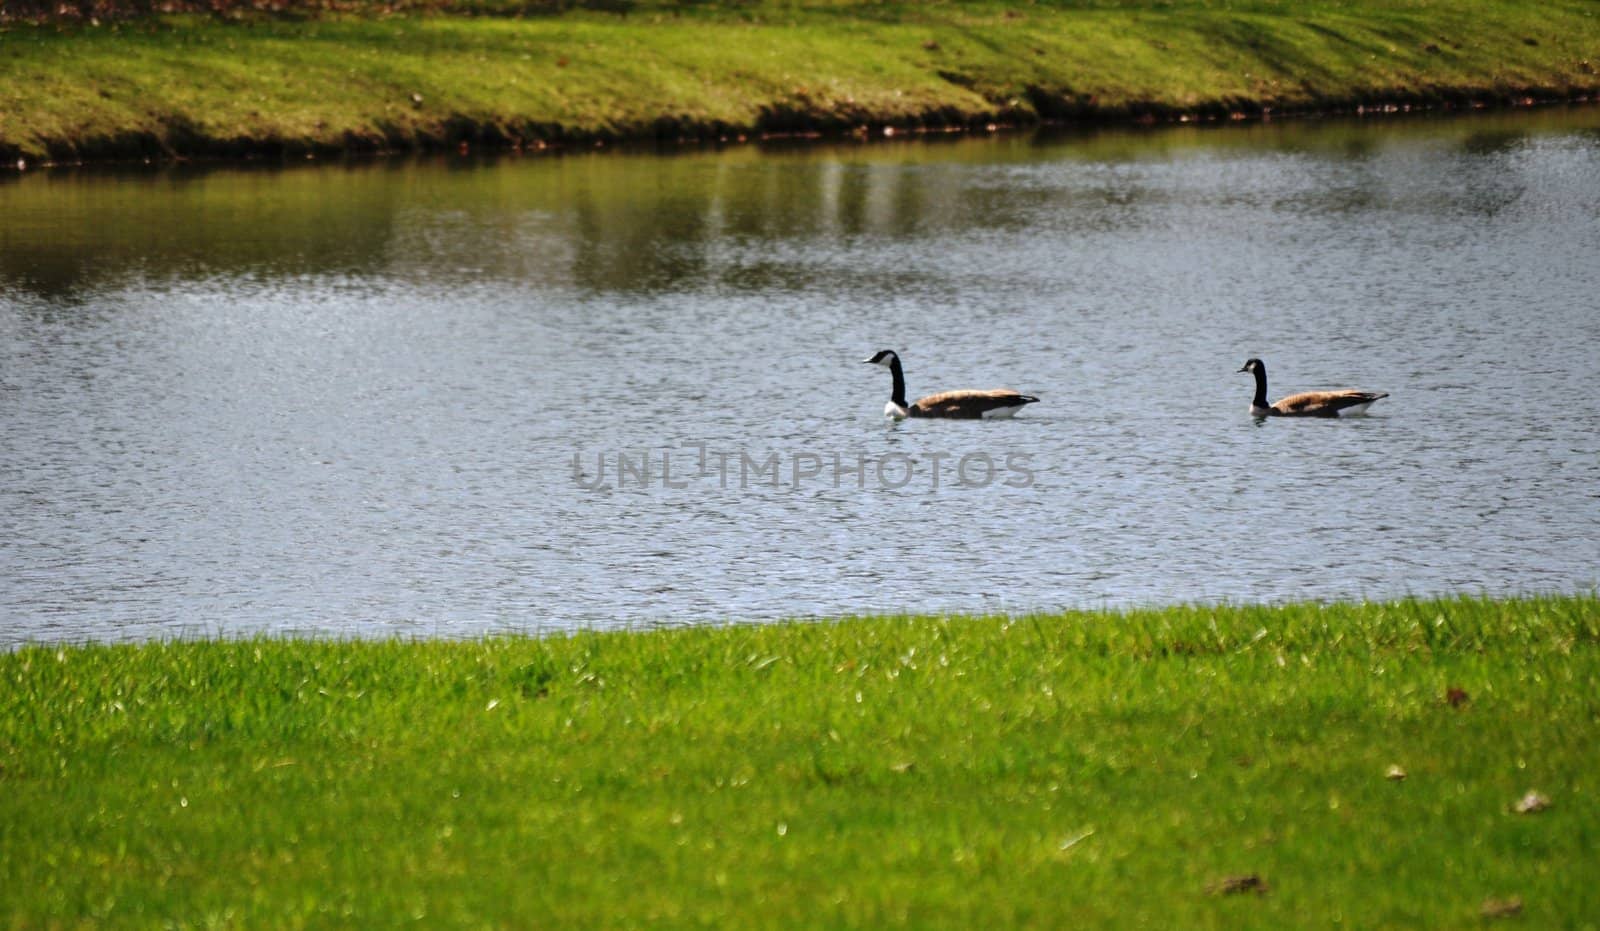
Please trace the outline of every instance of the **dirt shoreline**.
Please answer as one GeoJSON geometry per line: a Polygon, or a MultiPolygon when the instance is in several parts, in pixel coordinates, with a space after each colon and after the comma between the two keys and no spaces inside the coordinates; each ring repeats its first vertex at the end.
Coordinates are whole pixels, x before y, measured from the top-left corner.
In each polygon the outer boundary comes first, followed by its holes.
{"type": "Polygon", "coordinates": [[[145,132],[59,143],[62,156],[30,161],[14,147],[0,142],[0,170],[15,173],[39,169],[95,165],[286,161],[420,154],[558,153],[609,147],[665,148],[780,142],[796,143],[981,134],[1057,129],[1171,125],[1205,125],[1346,117],[1380,117],[1406,114],[1486,112],[1600,102],[1600,95],[1554,93],[1545,88],[1487,94],[1467,91],[1438,91],[1428,95],[1391,94],[1306,107],[1277,108],[1255,100],[1190,109],[1152,102],[1109,108],[1056,104],[1036,96],[1030,100],[1040,115],[1000,111],[969,118],[935,111],[913,121],[890,119],[863,112],[842,120],[837,112],[789,112],[765,115],[757,126],[732,126],[714,122],[698,125],[664,116],[652,124],[613,131],[590,131],[529,123],[524,134],[508,132],[503,126],[456,117],[447,120],[444,133],[395,134],[389,137],[350,134],[334,144],[275,137],[221,139],[181,130],[170,135],[145,132]]]}

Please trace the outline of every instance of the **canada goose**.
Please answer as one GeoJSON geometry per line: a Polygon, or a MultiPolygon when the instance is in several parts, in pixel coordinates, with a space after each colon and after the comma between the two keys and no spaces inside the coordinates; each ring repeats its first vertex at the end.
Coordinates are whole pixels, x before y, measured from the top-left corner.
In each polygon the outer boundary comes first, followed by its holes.
{"type": "Polygon", "coordinates": [[[1269,405],[1267,401],[1267,377],[1264,363],[1259,358],[1251,358],[1237,371],[1253,373],[1255,380],[1255,392],[1250,409],[1252,416],[1259,418],[1271,416],[1338,417],[1343,412],[1354,414],[1363,413],[1373,402],[1389,396],[1387,392],[1374,392],[1351,389],[1303,392],[1285,397],[1269,405]]]}
{"type": "Polygon", "coordinates": [[[1038,398],[1007,389],[949,391],[924,397],[912,404],[907,405],[903,372],[898,355],[893,350],[882,350],[862,363],[886,366],[893,376],[893,392],[884,412],[885,416],[899,419],[908,417],[927,418],[981,419],[1010,417],[1027,404],[1037,402],[1038,398]]]}

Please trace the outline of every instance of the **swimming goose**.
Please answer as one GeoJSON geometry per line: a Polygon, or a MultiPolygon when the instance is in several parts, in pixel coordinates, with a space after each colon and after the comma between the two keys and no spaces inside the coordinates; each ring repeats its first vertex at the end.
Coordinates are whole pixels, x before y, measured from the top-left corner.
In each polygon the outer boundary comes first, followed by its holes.
{"type": "Polygon", "coordinates": [[[924,397],[912,404],[907,405],[903,372],[898,355],[893,350],[882,350],[862,363],[886,366],[893,376],[893,390],[890,401],[885,406],[885,416],[900,419],[908,417],[925,418],[984,419],[1010,417],[1027,404],[1037,402],[1038,398],[1007,389],[975,390],[970,389],[945,392],[924,397]]]}
{"type": "Polygon", "coordinates": [[[1373,402],[1389,396],[1387,392],[1374,392],[1351,389],[1303,392],[1285,397],[1269,405],[1267,401],[1267,377],[1264,363],[1259,358],[1251,358],[1237,371],[1253,373],[1255,380],[1255,392],[1250,409],[1252,416],[1259,418],[1271,416],[1338,417],[1343,413],[1362,414],[1373,402]]]}

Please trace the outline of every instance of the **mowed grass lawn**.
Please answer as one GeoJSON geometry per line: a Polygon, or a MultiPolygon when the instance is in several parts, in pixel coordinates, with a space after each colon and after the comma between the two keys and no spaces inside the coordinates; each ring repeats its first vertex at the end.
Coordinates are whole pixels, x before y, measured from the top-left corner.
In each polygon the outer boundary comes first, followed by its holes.
{"type": "Polygon", "coordinates": [[[0,657],[0,925],[170,927],[421,926],[1010,927],[1472,927],[1488,903],[1534,928],[1600,925],[1600,600],[1590,595],[1503,601],[1470,599],[1345,606],[1227,607],[1015,617],[910,617],[450,642],[199,641],[125,646],[30,647],[0,657]],[[1550,801],[1543,812],[1513,810],[1531,789],[1550,801]]]}
{"type": "Polygon", "coordinates": [[[285,153],[474,142],[489,145],[789,130],[845,130],[864,125],[970,125],[990,120],[1025,123],[1043,118],[1123,118],[1141,113],[1226,115],[1231,111],[1320,109],[1386,101],[1502,103],[1524,93],[1565,98],[1600,92],[1600,10],[1592,0],[1134,0],[1126,2],[875,2],[839,0],[676,3],[640,2],[627,14],[581,11],[531,18],[424,15],[222,19],[175,15],[91,25],[0,23],[0,155],[13,159],[285,153]]]}

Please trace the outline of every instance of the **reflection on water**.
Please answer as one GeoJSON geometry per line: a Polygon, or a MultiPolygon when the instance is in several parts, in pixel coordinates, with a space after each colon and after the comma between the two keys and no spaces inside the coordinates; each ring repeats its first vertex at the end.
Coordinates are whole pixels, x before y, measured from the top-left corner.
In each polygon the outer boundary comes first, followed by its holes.
{"type": "Polygon", "coordinates": [[[31,174],[0,183],[0,642],[264,631],[434,634],[910,610],[959,610],[1580,589],[1595,586],[1600,558],[1600,390],[1593,381],[1600,218],[1600,111],[1583,110],[1374,124],[1320,123],[861,146],[307,166],[285,171],[228,168],[31,174]],[[887,376],[858,362],[879,347],[902,350],[911,392],[1004,384],[1045,398],[1012,423],[881,423],[887,376]],[[1392,392],[1364,421],[1253,424],[1245,414],[1252,386],[1233,370],[1250,354],[1268,360],[1275,394],[1348,383],[1392,392]],[[1022,456],[1029,482],[966,482],[985,459],[1003,465],[1022,456]],[[649,456],[653,480],[616,472],[649,456]]]}
{"type": "MultiPolygon", "coordinates": [[[[1143,168],[1150,161],[1207,160],[1210,177],[1199,182],[1224,203],[1259,204],[1261,193],[1249,179],[1264,163],[1302,173],[1284,206],[1315,212],[1371,209],[1379,198],[1407,194],[1373,186],[1415,180],[1386,170],[1399,160],[1425,163],[1437,172],[1466,172],[1454,185],[1428,185],[1414,196],[1436,197],[1444,209],[1492,210],[1521,196],[1518,152],[1550,132],[1592,141],[1600,130],[1595,109],[1381,123],[1311,122],[1241,127],[1102,131],[1091,135],[939,140],[866,146],[742,147],[719,153],[681,151],[667,155],[582,154],[558,158],[363,162],[274,170],[216,166],[65,170],[0,179],[7,223],[0,225],[0,284],[26,293],[64,302],[135,280],[182,280],[205,276],[380,276],[405,281],[529,280],[599,291],[665,291],[703,285],[721,247],[801,242],[818,237],[915,237],[950,231],[1017,231],[1038,222],[1037,209],[1046,205],[1071,214],[1059,220],[1086,231],[1114,229],[1137,220],[1141,211],[1184,192],[1168,191],[1143,168]],[[1075,171],[1081,183],[1061,185],[1033,170],[1042,159],[1075,171]],[[1326,164],[1338,164],[1338,178],[1320,175],[1326,164]]],[[[804,286],[779,255],[766,264],[743,263],[733,287],[804,286]]]]}

